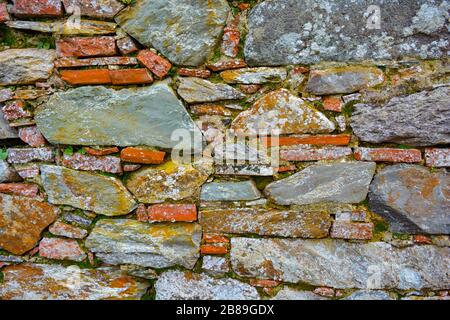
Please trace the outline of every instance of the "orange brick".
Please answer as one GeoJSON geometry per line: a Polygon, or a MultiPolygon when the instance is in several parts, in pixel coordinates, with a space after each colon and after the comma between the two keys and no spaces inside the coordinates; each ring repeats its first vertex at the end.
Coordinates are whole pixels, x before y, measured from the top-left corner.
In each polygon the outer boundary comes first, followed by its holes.
{"type": "Polygon", "coordinates": [[[423,235],[414,235],[414,242],[420,244],[432,244],[432,239],[430,237],[423,235]]]}
{"type": "Polygon", "coordinates": [[[250,279],[250,285],[258,287],[265,287],[267,288],[279,286],[280,282],[275,280],[257,279],[250,279]]]}
{"type": "Polygon", "coordinates": [[[204,78],[208,78],[211,74],[211,72],[209,70],[205,69],[196,69],[180,68],[179,70],[178,68],[178,73],[180,76],[197,77],[204,78]]]}
{"type": "Polygon", "coordinates": [[[1,2],[0,5],[0,23],[3,23],[10,20],[10,19],[9,15],[7,11],[7,7],[5,2],[1,2]]]}
{"type": "Polygon", "coordinates": [[[223,235],[217,234],[206,233],[204,234],[203,235],[203,241],[207,243],[228,243],[230,242],[229,238],[223,235]]]}
{"type": "Polygon", "coordinates": [[[416,149],[405,149],[383,148],[357,148],[354,152],[354,156],[356,160],[361,161],[389,162],[396,162],[413,163],[420,162],[422,159],[421,151],[416,149]]]}
{"type": "Polygon", "coordinates": [[[238,3],[238,8],[243,11],[248,9],[250,8],[250,4],[248,3],[240,3],[239,5],[238,3]]]}
{"type": "Polygon", "coordinates": [[[197,220],[197,210],[195,204],[158,204],[150,206],[147,210],[147,221],[156,222],[170,221],[171,222],[192,222],[197,220]]]}
{"type": "Polygon", "coordinates": [[[61,0],[13,0],[14,5],[12,9],[13,14],[18,17],[55,17],[63,15],[61,0]]]}
{"type": "Polygon", "coordinates": [[[343,105],[342,100],[340,96],[327,96],[323,98],[323,106],[325,110],[333,111],[337,112],[341,112],[342,111],[342,107],[343,105]]]}
{"type": "Polygon", "coordinates": [[[108,147],[99,149],[95,149],[90,147],[84,147],[84,149],[88,154],[96,156],[102,156],[112,154],[119,152],[119,149],[116,147],[108,147]]]}
{"type": "Polygon", "coordinates": [[[93,69],[91,70],[69,70],[61,71],[60,74],[62,80],[72,85],[84,85],[105,84],[111,84],[111,79],[110,75],[109,70],[105,69],[93,69]]]}
{"type": "Polygon", "coordinates": [[[39,191],[38,186],[34,184],[18,183],[4,183],[0,184],[0,193],[12,194],[13,195],[28,197],[35,197],[37,196],[39,191]]]}
{"type": "Polygon", "coordinates": [[[291,166],[282,166],[278,167],[276,171],[279,173],[287,172],[292,171],[294,171],[298,168],[294,165],[289,165],[291,166]]]}
{"type": "Polygon", "coordinates": [[[228,248],[225,246],[212,245],[204,244],[206,245],[201,245],[200,250],[201,254],[206,255],[223,255],[228,253],[228,248]]]}
{"type": "Polygon", "coordinates": [[[144,148],[134,147],[127,147],[121,151],[120,157],[122,161],[135,163],[150,164],[161,164],[164,160],[165,152],[148,149],[144,148]]]}
{"type": "Polygon", "coordinates": [[[142,50],[138,53],[137,58],[138,60],[158,77],[162,78],[167,75],[172,66],[172,64],[166,59],[162,57],[150,50],[142,50]]]}
{"type": "Polygon", "coordinates": [[[319,135],[315,136],[289,136],[276,138],[268,137],[263,137],[262,140],[264,144],[268,147],[275,146],[281,146],[302,145],[306,144],[315,145],[348,145],[351,139],[351,135],[319,135]]]}
{"type": "Polygon", "coordinates": [[[115,38],[111,36],[103,36],[101,37],[78,37],[64,38],[57,41],[56,44],[57,52],[60,57],[84,57],[107,56],[113,56],[117,54],[116,46],[115,42],[115,38]]]}
{"type": "Polygon", "coordinates": [[[119,70],[110,70],[110,75],[112,82],[112,84],[117,85],[145,84],[153,83],[153,78],[147,69],[121,69],[119,70]]]}

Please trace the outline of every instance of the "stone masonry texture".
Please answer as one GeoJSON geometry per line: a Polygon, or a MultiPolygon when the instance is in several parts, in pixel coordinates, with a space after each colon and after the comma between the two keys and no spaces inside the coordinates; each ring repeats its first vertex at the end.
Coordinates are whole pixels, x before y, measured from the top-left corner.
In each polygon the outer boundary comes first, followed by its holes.
{"type": "Polygon", "coordinates": [[[450,300],[450,12],[449,0],[24,0],[0,0],[0,300],[450,300]]]}

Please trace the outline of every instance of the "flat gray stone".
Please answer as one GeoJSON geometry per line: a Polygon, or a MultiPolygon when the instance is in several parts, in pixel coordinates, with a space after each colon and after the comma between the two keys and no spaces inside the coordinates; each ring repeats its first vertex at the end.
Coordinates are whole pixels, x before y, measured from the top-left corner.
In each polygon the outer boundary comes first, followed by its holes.
{"type": "Polygon", "coordinates": [[[202,263],[202,269],[206,274],[214,276],[221,276],[229,272],[230,270],[230,265],[228,259],[225,257],[206,255],[207,256],[203,256],[202,263]]]}
{"type": "Polygon", "coordinates": [[[0,183],[9,182],[17,182],[21,180],[20,176],[17,173],[5,160],[0,160],[0,183]]]}
{"type": "Polygon", "coordinates": [[[326,298],[309,291],[297,290],[294,289],[289,287],[284,287],[283,289],[279,291],[275,297],[270,300],[298,300],[302,301],[315,300],[330,300],[326,298]]]}
{"type": "Polygon", "coordinates": [[[125,264],[132,264],[145,267],[164,268],[179,265],[192,269],[198,259],[202,232],[200,226],[195,223],[170,223],[150,224],[129,219],[103,219],[98,221],[85,243],[86,248],[95,253],[97,257],[106,263],[114,265],[125,264]]]}
{"type": "Polygon", "coordinates": [[[129,191],[125,188],[119,179],[95,173],[74,170],[63,167],[50,165],[42,165],[40,168],[43,187],[48,196],[48,201],[53,204],[64,205],[68,205],[85,210],[89,210],[101,214],[108,216],[114,216],[127,214],[136,208],[136,203],[129,191]]]}
{"type": "Polygon", "coordinates": [[[0,140],[4,139],[17,138],[18,138],[18,134],[16,129],[11,127],[10,126],[8,122],[4,117],[4,114],[2,110],[0,110],[0,140]]]}
{"type": "Polygon", "coordinates": [[[300,204],[311,204],[323,202],[350,203],[358,203],[364,200],[367,196],[369,185],[375,172],[376,164],[373,162],[347,162],[343,163],[319,164],[312,165],[301,171],[287,178],[268,184],[263,192],[278,204],[285,205],[300,204]]]}
{"type": "Polygon", "coordinates": [[[357,104],[351,118],[351,125],[355,134],[360,140],[373,143],[381,143],[386,142],[404,144],[415,146],[423,146],[450,143],[450,129],[449,125],[450,119],[450,86],[435,88],[433,91],[424,91],[406,96],[393,98],[383,106],[363,104],[357,104]]]}
{"type": "Polygon", "coordinates": [[[0,74],[0,86],[15,85],[34,84],[36,81],[48,79],[52,73],[53,69],[53,62],[56,58],[56,54],[55,50],[34,49],[8,49],[10,50],[0,51],[0,70],[3,70],[0,74]]]}
{"type": "Polygon", "coordinates": [[[35,117],[37,126],[45,137],[53,144],[133,146],[142,145],[166,148],[181,147],[190,147],[191,141],[187,139],[180,142],[176,140],[172,141],[171,136],[176,129],[183,130],[188,134],[200,138],[195,140],[194,149],[201,148],[201,133],[190,117],[183,105],[166,82],[161,82],[151,86],[142,88],[115,90],[99,86],[86,86],[54,94],[44,107],[38,109],[35,117]]]}
{"type": "Polygon", "coordinates": [[[246,180],[248,181],[234,182],[215,182],[207,183],[202,186],[200,197],[200,201],[236,201],[255,200],[260,198],[261,194],[252,180],[246,180]]]}
{"type": "Polygon", "coordinates": [[[227,70],[220,73],[220,75],[225,82],[234,84],[238,83],[243,84],[255,84],[272,83],[276,83],[281,82],[285,80],[287,76],[287,71],[283,68],[273,68],[262,67],[258,68],[247,68],[227,70]]]}
{"type": "Polygon", "coordinates": [[[394,300],[387,292],[376,290],[360,290],[353,293],[349,296],[341,300],[394,300]]]}
{"type": "Polygon", "coordinates": [[[167,271],[161,275],[155,284],[156,296],[156,300],[259,300],[260,298],[255,288],[247,284],[234,279],[216,279],[204,274],[195,274],[190,272],[174,271],[167,271]]]}
{"type": "Polygon", "coordinates": [[[215,83],[199,78],[193,77],[180,77],[179,79],[180,83],[177,92],[186,102],[191,103],[214,102],[224,100],[229,100],[240,99],[245,98],[245,95],[227,84],[215,83]]]}
{"type": "Polygon", "coordinates": [[[203,63],[214,50],[218,42],[230,10],[227,1],[221,0],[206,1],[202,0],[142,0],[122,11],[115,19],[122,29],[146,46],[155,48],[175,64],[197,66],[203,63]]]}
{"type": "Polygon", "coordinates": [[[359,61],[371,59],[398,59],[409,56],[425,59],[439,58],[447,55],[450,41],[447,26],[448,13],[450,5],[447,1],[410,0],[406,4],[401,1],[368,0],[306,0],[302,1],[292,0],[267,0],[255,6],[248,15],[248,33],[245,44],[245,57],[250,66],[262,66],[300,64],[310,64],[326,61],[359,61]],[[377,15],[370,9],[372,4],[379,7],[381,15],[379,29],[375,22],[377,15]]]}
{"type": "Polygon", "coordinates": [[[307,240],[239,238],[233,237],[231,241],[231,261],[233,270],[240,276],[270,279],[293,283],[303,282],[316,286],[324,286],[345,289],[355,288],[364,289],[398,289],[403,290],[414,289],[419,290],[423,288],[438,289],[449,283],[450,279],[448,268],[450,261],[450,248],[442,248],[431,246],[413,246],[401,249],[396,248],[387,243],[381,242],[359,243],[351,243],[341,240],[307,240]]]}
{"type": "Polygon", "coordinates": [[[401,164],[386,167],[376,175],[370,187],[369,198],[369,206],[371,210],[385,218],[390,223],[390,229],[394,232],[402,233],[435,234],[450,234],[450,203],[448,197],[450,193],[450,175],[444,170],[432,172],[427,168],[417,165],[409,165],[401,164]]]}

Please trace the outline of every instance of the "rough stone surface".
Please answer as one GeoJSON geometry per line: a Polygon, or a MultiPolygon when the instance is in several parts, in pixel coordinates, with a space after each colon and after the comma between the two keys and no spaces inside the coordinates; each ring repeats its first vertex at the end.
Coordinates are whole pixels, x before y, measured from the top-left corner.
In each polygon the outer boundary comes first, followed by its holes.
{"type": "Polygon", "coordinates": [[[443,283],[449,283],[448,265],[450,261],[450,249],[430,246],[415,246],[399,249],[382,242],[373,242],[365,244],[347,242],[336,240],[303,240],[269,239],[231,238],[231,256],[232,268],[238,275],[248,277],[259,277],[294,283],[303,282],[317,286],[324,286],[337,288],[390,289],[396,288],[400,290],[430,288],[440,288],[443,283]]]}
{"type": "Polygon", "coordinates": [[[118,12],[124,8],[124,5],[118,0],[103,0],[99,1],[83,0],[62,0],[67,13],[68,12],[73,11],[73,7],[79,7],[81,16],[84,16],[94,18],[107,18],[112,19],[118,12]]]}
{"type": "Polygon", "coordinates": [[[247,180],[248,181],[236,182],[213,182],[205,184],[202,187],[200,198],[203,201],[235,201],[254,200],[258,199],[262,196],[253,181],[247,180]]]}
{"type": "Polygon", "coordinates": [[[263,192],[277,203],[282,205],[301,204],[308,204],[324,202],[351,203],[358,203],[362,201],[366,198],[369,186],[375,171],[376,164],[372,162],[348,162],[344,163],[320,164],[310,166],[303,170],[285,179],[270,183],[263,192]]]}
{"type": "Polygon", "coordinates": [[[173,271],[169,271],[162,274],[155,284],[156,294],[156,300],[259,300],[260,298],[255,288],[242,282],[232,279],[215,279],[204,274],[194,274],[189,272],[173,271]]]}
{"type": "Polygon", "coordinates": [[[181,77],[179,79],[180,83],[178,89],[178,93],[186,102],[191,103],[213,102],[223,100],[243,99],[246,96],[240,92],[229,85],[213,83],[209,81],[200,78],[194,77],[181,77]]]}
{"type": "Polygon", "coordinates": [[[124,215],[132,211],[136,206],[134,199],[128,191],[117,178],[111,177],[89,172],[78,171],[58,166],[42,165],[41,172],[42,184],[48,196],[48,201],[53,204],[70,205],[80,209],[89,210],[108,216],[124,215]]]}
{"type": "Polygon", "coordinates": [[[389,296],[389,294],[383,291],[373,290],[361,290],[353,293],[349,296],[343,299],[344,300],[395,300],[389,296]]]}
{"type": "Polygon", "coordinates": [[[0,183],[9,182],[15,182],[20,181],[20,177],[14,169],[5,161],[4,160],[0,160],[0,183]]]}
{"type": "Polygon", "coordinates": [[[86,253],[82,250],[77,241],[72,239],[50,238],[43,238],[39,244],[39,255],[46,258],[50,259],[63,260],[68,260],[82,262],[86,257],[86,253]]]}
{"type": "Polygon", "coordinates": [[[136,197],[140,202],[149,203],[154,203],[163,202],[167,199],[176,200],[181,200],[192,196],[198,194],[200,187],[207,179],[210,173],[209,165],[198,164],[194,166],[189,164],[178,164],[172,161],[169,161],[161,165],[154,167],[146,167],[132,173],[126,181],[126,186],[136,197]]]}
{"type": "Polygon", "coordinates": [[[200,224],[202,225],[204,232],[210,232],[240,234],[257,234],[262,236],[266,236],[312,238],[322,238],[327,236],[331,225],[330,215],[325,212],[313,212],[298,210],[280,210],[259,208],[239,208],[231,209],[205,209],[200,211],[200,224]]]}
{"type": "Polygon", "coordinates": [[[259,135],[282,134],[319,133],[328,133],[334,131],[335,125],[325,115],[311,107],[302,99],[290,94],[288,90],[284,89],[279,89],[263,96],[249,109],[239,114],[234,120],[231,126],[231,130],[236,134],[241,135],[259,135]]]}
{"type": "Polygon", "coordinates": [[[251,84],[255,84],[272,83],[281,82],[285,80],[287,76],[287,71],[283,68],[270,68],[263,67],[259,68],[249,68],[230,70],[224,71],[219,74],[225,82],[230,83],[251,84]]]}
{"type": "Polygon", "coordinates": [[[387,103],[382,106],[362,104],[357,104],[351,119],[351,125],[356,135],[363,141],[374,143],[390,142],[418,146],[423,146],[450,143],[450,130],[448,125],[450,117],[450,106],[448,102],[450,95],[450,86],[437,88],[431,91],[424,91],[406,96],[393,98],[387,103]]]}
{"type": "Polygon", "coordinates": [[[17,138],[18,136],[17,130],[11,127],[10,126],[8,122],[5,118],[4,113],[1,109],[0,111],[0,140],[12,138],[17,138]]]}
{"type": "Polygon", "coordinates": [[[78,153],[73,153],[75,154],[69,155],[63,154],[61,161],[61,165],[77,170],[96,171],[100,171],[112,173],[122,173],[121,161],[119,157],[111,156],[98,156],[86,155],[78,153]]]}
{"type": "Polygon", "coordinates": [[[54,235],[70,238],[77,239],[81,239],[85,238],[88,234],[88,231],[84,229],[65,223],[59,220],[53,224],[49,227],[49,231],[54,235]]]}
{"type": "Polygon", "coordinates": [[[378,173],[370,187],[369,200],[369,205],[372,211],[382,216],[389,221],[391,230],[395,232],[406,233],[411,233],[450,234],[450,205],[448,197],[450,190],[450,176],[443,170],[432,173],[427,168],[416,165],[394,165],[385,168],[378,173]]]}
{"type": "Polygon", "coordinates": [[[0,70],[3,70],[0,74],[0,86],[11,85],[32,84],[40,80],[45,80],[49,78],[53,69],[53,61],[55,60],[56,56],[55,50],[33,49],[15,49],[5,50],[0,52],[0,70]]]}
{"type": "Polygon", "coordinates": [[[171,141],[171,133],[177,129],[186,129],[189,133],[202,135],[181,103],[172,90],[164,81],[149,87],[130,89],[125,89],[117,91],[103,87],[83,87],[55,94],[50,99],[45,107],[37,111],[36,118],[37,125],[46,138],[52,143],[61,144],[92,145],[116,145],[123,146],[146,145],[167,148],[171,148],[178,144],[177,141],[171,141]]]}
{"type": "Polygon", "coordinates": [[[49,225],[56,220],[59,213],[58,208],[47,203],[25,198],[7,195],[5,194],[0,194],[0,248],[4,249],[14,254],[20,255],[32,249],[39,240],[41,232],[49,225]]]}
{"type": "Polygon", "coordinates": [[[285,287],[281,290],[280,290],[274,298],[271,299],[276,300],[299,300],[303,301],[312,300],[329,300],[326,298],[309,291],[296,290],[292,288],[288,287],[285,287]]]}
{"type": "Polygon", "coordinates": [[[8,155],[7,162],[17,164],[22,164],[27,163],[33,161],[39,161],[54,162],[54,152],[53,148],[47,147],[40,148],[8,148],[8,155]]]}
{"type": "Polygon", "coordinates": [[[193,268],[199,256],[199,250],[201,238],[201,229],[199,225],[194,223],[178,223],[174,224],[168,223],[150,225],[146,223],[133,220],[123,219],[104,219],[98,221],[85,243],[86,248],[95,253],[97,257],[106,263],[115,265],[118,264],[133,264],[146,267],[163,268],[179,265],[189,268],[193,268]]]}
{"type": "Polygon", "coordinates": [[[143,0],[121,12],[115,19],[124,30],[144,45],[155,48],[174,63],[184,65],[197,66],[204,62],[213,51],[218,42],[230,9],[225,0],[206,1],[202,0],[143,0]]]}
{"type": "Polygon", "coordinates": [[[230,270],[229,262],[226,257],[210,256],[204,256],[202,262],[202,270],[209,275],[216,276],[220,276],[225,274],[229,272],[230,270]]]}
{"type": "Polygon", "coordinates": [[[427,166],[432,167],[450,167],[450,149],[448,148],[436,149],[438,148],[427,148],[425,151],[425,161],[427,166]]]}
{"type": "Polygon", "coordinates": [[[426,58],[438,58],[447,55],[449,43],[448,31],[446,27],[449,5],[447,1],[436,1],[432,3],[425,0],[409,0],[407,7],[403,2],[378,0],[369,2],[364,0],[353,1],[309,0],[300,2],[295,0],[280,0],[276,1],[264,1],[253,8],[248,17],[248,34],[245,45],[245,58],[251,66],[267,65],[309,64],[324,61],[343,61],[377,59],[395,59],[407,56],[426,58]],[[376,13],[369,9],[371,4],[380,8],[381,19],[378,30],[376,13]],[[396,19],[385,19],[394,15],[396,19]]]}
{"type": "Polygon", "coordinates": [[[62,35],[84,35],[88,36],[93,35],[107,35],[115,32],[117,24],[109,22],[92,20],[80,19],[79,24],[69,23],[69,20],[65,20],[53,22],[33,21],[24,21],[16,20],[7,22],[8,27],[16,29],[29,30],[48,33],[52,33],[62,35]]]}
{"type": "Polygon", "coordinates": [[[113,268],[81,269],[75,266],[64,267],[59,265],[33,264],[22,264],[18,265],[12,265],[3,269],[4,279],[3,283],[0,287],[0,298],[6,300],[70,300],[137,299],[144,295],[149,285],[146,281],[139,280],[129,276],[125,273],[113,268]]]}

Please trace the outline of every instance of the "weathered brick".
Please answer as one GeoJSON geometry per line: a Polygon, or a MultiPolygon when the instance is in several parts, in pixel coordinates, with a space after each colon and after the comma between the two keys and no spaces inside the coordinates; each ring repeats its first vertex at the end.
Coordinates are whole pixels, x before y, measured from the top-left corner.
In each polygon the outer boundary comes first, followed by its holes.
{"type": "Polygon", "coordinates": [[[77,239],[81,239],[85,238],[88,234],[88,231],[84,229],[68,224],[59,220],[49,227],[49,231],[54,235],[70,238],[77,239]]]}
{"type": "Polygon", "coordinates": [[[432,244],[433,242],[431,238],[427,236],[423,235],[414,235],[414,242],[420,244],[432,244]]]}
{"type": "Polygon", "coordinates": [[[122,173],[122,168],[120,158],[115,156],[100,156],[84,155],[80,153],[75,153],[71,155],[64,154],[61,163],[64,166],[74,169],[78,170],[93,171],[99,171],[111,173],[122,173]]]}
{"type": "Polygon", "coordinates": [[[148,84],[153,82],[152,76],[147,69],[122,69],[118,70],[110,70],[110,75],[113,85],[122,85],[143,84],[148,84]]]}
{"type": "Polygon", "coordinates": [[[20,17],[55,17],[62,16],[63,12],[62,7],[61,0],[13,0],[13,6],[11,11],[15,16],[20,17]]]}
{"type": "Polygon", "coordinates": [[[335,290],[332,288],[324,287],[321,287],[314,289],[313,292],[321,296],[328,297],[334,297],[335,295],[335,290]]]}
{"type": "Polygon", "coordinates": [[[280,173],[292,171],[294,171],[298,168],[294,165],[287,165],[283,166],[278,166],[280,167],[276,168],[276,172],[280,173]]]}
{"type": "Polygon", "coordinates": [[[112,19],[118,12],[124,8],[124,5],[118,0],[103,0],[99,1],[85,0],[62,0],[67,13],[72,13],[75,6],[80,8],[80,15],[92,18],[108,19],[112,19]]]}
{"type": "Polygon", "coordinates": [[[450,149],[427,148],[425,151],[425,161],[427,166],[432,167],[450,167],[450,149]]]}
{"type": "Polygon", "coordinates": [[[342,100],[340,96],[327,96],[323,98],[323,106],[325,110],[333,111],[337,112],[341,112],[342,111],[342,107],[343,105],[342,100]]]}
{"type": "Polygon", "coordinates": [[[224,31],[221,49],[222,53],[226,56],[233,58],[237,56],[239,48],[240,38],[240,32],[237,26],[239,19],[239,15],[237,15],[230,24],[228,24],[224,31]]]}
{"type": "Polygon", "coordinates": [[[137,58],[138,60],[158,77],[161,78],[165,77],[168,73],[172,66],[172,64],[166,59],[162,57],[150,50],[142,50],[138,53],[137,58]]]}
{"type": "Polygon", "coordinates": [[[110,84],[112,81],[110,75],[109,70],[105,69],[94,69],[90,70],[65,70],[60,72],[62,80],[72,85],[84,85],[105,84],[110,84]]]}
{"type": "Polygon", "coordinates": [[[223,106],[222,105],[210,104],[202,104],[200,105],[194,105],[190,106],[190,109],[193,114],[198,115],[213,115],[226,116],[230,116],[233,114],[223,106]]]}
{"type": "Polygon", "coordinates": [[[203,242],[208,243],[228,243],[230,242],[229,238],[225,236],[220,234],[210,233],[204,233],[203,236],[203,242]]]}
{"type": "Polygon", "coordinates": [[[116,44],[121,54],[124,55],[128,54],[133,53],[139,50],[134,40],[130,37],[127,36],[116,40],[116,44]]]}
{"type": "Polygon", "coordinates": [[[206,67],[212,71],[216,72],[217,71],[221,71],[231,69],[243,68],[247,66],[246,62],[244,60],[240,59],[232,59],[234,60],[229,60],[214,62],[216,63],[206,65],[206,67]]]}
{"type": "Polygon", "coordinates": [[[7,161],[10,163],[19,164],[26,163],[34,161],[39,161],[54,162],[54,153],[52,148],[48,147],[42,147],[40,148],[8,148],[8,154],[7,161]]]}
{"type": "Polygon", "coordinates": [[[307,136],[309,135],[301,136],[296,136],[274,137],[263,137],[262,140],[265,145],[269,147],[274,146],[283,146],[302,145],[306,144],[311,145],[348,145],[351,139],[351,135],[325,135],[307,136]]]}
{"type": "Polygon", "coordinates": [[[14,100],[16,101],[9,102],[4,105],[2,109],[5,120],[12,121],[19,119],[32,117],[32,115],[29,111],[24,109],[25,107],[25,102],[22,100],[14,100]]]}
{"type": "Polygon", "coordinates": [[[195,204],[157,204],[150,206],[147,210],[147,221],[154,222],[162,222],[166,221],[175,222],[192,222],[197,220],[197,210],[195,204]]]}
{"type": "Polygon", "coordinates": [[[7,10],[7,6],[5,2],[0,2],[0,23],[3,23],[10,20],[10,17],[7,10]]]}
{"type": "Polygon", "coordinates": [[[256,93],[260,88],[261,90],[261,85],[257,84],[241,84],[238,86],[240,91],[246,94],[251,94],[256,93]]]}
{"type": "Polygon", "coordinates": [[[338,159],[352,154],[352,149],[347,147],[328,147],[320,148],[304,147],[299,148],[283,150],[280,150],[280,156],[281,160],[292,161],[306,161],[329,160],[338,159]]]}
{"type": "Polygon", "coordinates": [[[80,59],[73,57],[62,57],[55,61],[55,67],[60,68],[80,67],[95,66],[121,65],[136,65],[138,62],[135,57],[127,57],[116,56],[112,57],[104,57],[88,58],[80,59]]]}
{"type": "Polygon", "coordinates": [[[143,204],[139,204],[135,212],[136,214],[136,219],[139,221],[144,222],[148,221],[148,216],[147,207],[143,204]]]}
{"type": "Polygon", "coordinates": [[[246,10],[250,8],[250,4],[248,3],[239,3],[238,6],[238,8],[242,11],[246,10]]]}
{"type": "Polygon", "coordinates": [[[127,162],[147,164],[159,164],[163,162],[165,156],[165,152],[155,150],[147,148],[139,147],[128,147],[121,150],[120,156],[123,162],[127,162]]]}
{"type": "Polygon", "coordinates": [[[88,147],[84,147],[84,149],[88,154],[96,156],[103,156],[112,154],[120,152],[118,151],[120,150],[116,147],[95,148],[88,147]]]}
{"type": "Polygon", "coordinates": [[[249,281],[250,285],[257,287],[264,287],[269,288],[278,286],[280,283],[280,282],[275,280],[261,279],[250,279],[249,281]]]}
{"type": "Polygon", "coordinates": [[[201,254],[204,255],[223,255],[228,253],[228,248],[226,245],[214,244],[216,245],[207,244],[203,244],[205,245],[201,245],[200,250],[201,254]]]}
{"type": "Polygon", "coordinates": [[[80,37],[62,38],[56,42],[56,46],[57,52],[59,57],[84,57],[107,56],[113,56],[117,54],[116,46],[115,42],[115,38],[111,36],[102,36],[100,37],[80,37]]]}
{"type": "Polygon", "coordinates": [[[38,196],[39,190],[38,186],[34,184],[20,183],[1,183],[0,186],[0,193],[4,193],[19,196],[27,197],[31,197],[33,198],[38,196]]]}
{"type": "Polygon", "coordinates": [[[330,234],[332,238],[345,239],[364,240],[368,240],[372,239],[373,233],[373,223],[355,223],[343,221],[334,221],[330,234]]]}
{"type": "Polygon", "coordinates": [[[208,78],[211,74],[211,72],[209,70],[205,69],[193,69],[185,68],[182,68],[178,69],[178,74],[181,76],[193,77],[208,78]]]}
{"type": "Polygon", "coordinates": [[[398,162],[411,163],[420,162],[422,159],[421,151],[416,149],[405,149],[383,148],[357,148],[354,152],[354,156],[356,160],[361,161],[389,162],[398,162]]]}
{"type": "Polygon", "coordinates": [[[32,126],[28,127],[20,127],[18,131],[19,137],[22,141],[26,143],[32,147],[39,147],[45,145],[46,141],[44,137],[36,126],[32,126]]]}
{"type": "Polygon", "coordinates": [[[61,260],[83,261],[86,257],[86,253],[82,250],[77,241],[72,239],[52,238],[43,238],[39,245],[39,255],[46,258],[50,259],[61,260]]]}

